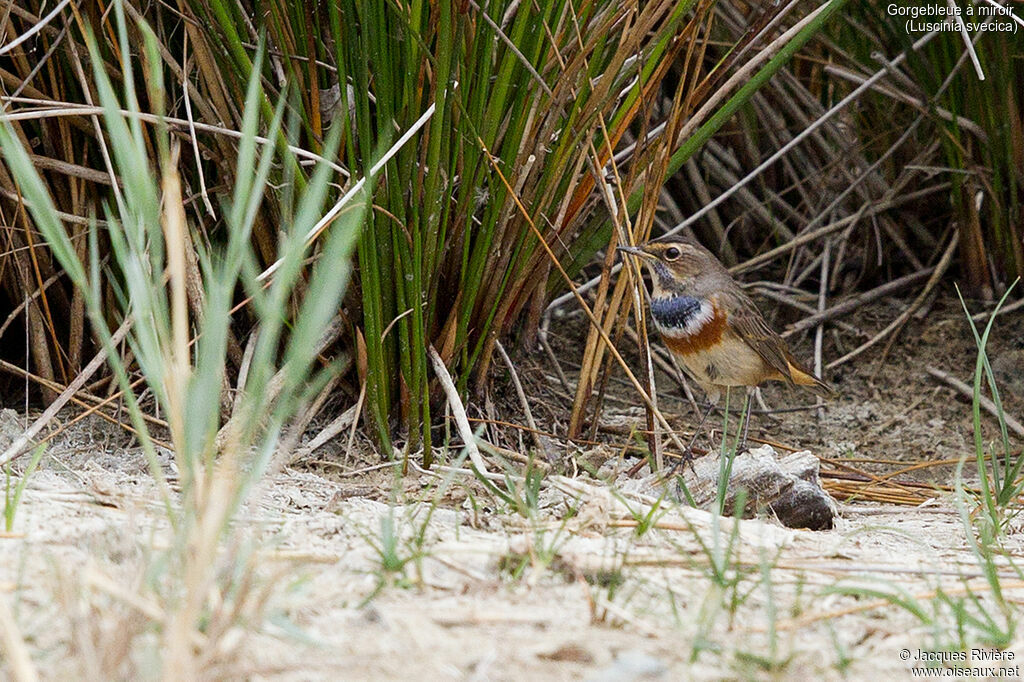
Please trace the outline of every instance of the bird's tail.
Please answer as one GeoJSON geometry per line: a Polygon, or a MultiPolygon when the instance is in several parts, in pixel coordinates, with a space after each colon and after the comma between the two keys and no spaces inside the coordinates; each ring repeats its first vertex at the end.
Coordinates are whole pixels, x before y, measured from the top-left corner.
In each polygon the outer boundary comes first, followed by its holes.
{"type": "Polygon", "coordinates": [[[836,396],[836,391],[825,382],[803,366],[791,357],[787,357],[788,367],[792,381],[797,385],[804,386],[819,396],[826,398],[830,398],[836,396]]]}

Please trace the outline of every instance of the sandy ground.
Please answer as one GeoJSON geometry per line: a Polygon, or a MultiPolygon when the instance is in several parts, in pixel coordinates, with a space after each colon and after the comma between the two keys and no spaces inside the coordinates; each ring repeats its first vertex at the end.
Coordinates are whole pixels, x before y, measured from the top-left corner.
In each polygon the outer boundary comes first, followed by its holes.
{"type": "MultiPolygon", "coordinates": [[[[557,679],[910,679],[917,659],[951,649],[978,648],[966,661],[980,678],[1020,679],[1024,640],[1017,634],[997,635],[1019,619],[1024,580],[1015,566],[1024,548],[1014,522],[987,563],[970,547],[964,518],[949,495],[938,495],[919,508],[844,503],[835,530],[817,532],[785,529],[772,519],[716,520],[706,512],[658,502],[641,488],[615,490],[588,476],[547,475],[533,510],[516,510],[487,493],[479,481],[463,472],[440,470],[397,478],[366,454],[352,457],[340,474],[344,442],[271,478],[237,522],[244,538],[257,539],[253,579],[270,590],[263,621],[235,627],[208,664],[210,679],[463,679],[486,680],[557,679]],[[995,598],[985,569],[1001,576],[1002,602],[995,598]],[[394,560],[385,560],[387,538],[395,537],[394,560]]],[[[65,433],[30,480],[10,534],[0,535],[0,597],[6,600],[34,662],[47,680],[104,676],[136,679],[156,676],[159,639],[145,623],[161,606],[143,571],[167,544],[168,530],[143,459],[121,435],[98,423],[84,422],[65,433]],[[135,627],[129,647],[119,635],[135,627]]],[[[969,406],[922,372],[925,364],[938,364],[966,381],[973,367],[973,350],[949,304],[936,314],[913,322],[881,365],[875,351],[837,377],[842,395],[819,422],[813,411],[757,421],[756,432],[830,457],[914,461],[960,457],[971,444],[969,406]]],[[[994,342],[993,353],[1012,369],[1024,323],[1016,318],[994,342]]],[[[540,395],[545,378],[544,359],[530,359],[520,368],[540,395]]],[[[640,418],[627,403],[608,403],[608,423],[640,418]]],[[[666,397],[662,406],[685,424],[692,420],[684,403],[666,397]]],[[[537,415],[558,414],[557,398],[538,395],[537,415]]],[[[924,477],[949,482],[950,467],[927,469],[924,477]]],[[[790,399],[782,388],[765,392],[770,404],[790,399]]],[[[1019,394],[1007,403],[1020,414],[1019,394]]],[[[250,565],[228,556],[225,565],[250,565]]],[[[496,394],[498,406],[516,403],[496,394]]]]}

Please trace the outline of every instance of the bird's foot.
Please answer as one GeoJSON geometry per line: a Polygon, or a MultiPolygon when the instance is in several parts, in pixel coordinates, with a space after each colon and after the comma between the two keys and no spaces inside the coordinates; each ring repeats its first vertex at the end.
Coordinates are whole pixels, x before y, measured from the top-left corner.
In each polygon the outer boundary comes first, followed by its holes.
{"type": "Polygon", "coordinates": [[[686,449],[664,475],[663,480],[668,480],[674,477],[679,472],[687,466],[689,466],[690,470],[695,476],[697,475],[693,463],[696,458],[694,451],[694,442],[691,442],[686,449]]]}

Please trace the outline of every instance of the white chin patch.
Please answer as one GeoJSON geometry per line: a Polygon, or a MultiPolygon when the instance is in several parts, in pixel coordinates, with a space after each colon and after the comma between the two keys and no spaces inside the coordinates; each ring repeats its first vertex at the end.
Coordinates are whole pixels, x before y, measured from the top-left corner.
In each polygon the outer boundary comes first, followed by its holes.
{"type": "Polygon", "coordinates": [[[699,309],[686,320],[685,324],[677,326],[665,326],[659,323],[657,319],[654,319],[655,325],[661,335],[672,338],[682,338],[691,336],[700,332],[706,324],[712,320],[714,316],[714,309],[712,305],[708,300],[702,301],[699,309]]]}

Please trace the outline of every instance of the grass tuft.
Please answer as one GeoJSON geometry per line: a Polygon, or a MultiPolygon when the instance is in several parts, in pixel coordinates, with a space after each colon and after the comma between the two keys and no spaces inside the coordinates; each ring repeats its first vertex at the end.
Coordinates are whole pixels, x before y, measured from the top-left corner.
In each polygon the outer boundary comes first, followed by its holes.
{"type": "MultiPolygon", "coordinates": [[[[103,130],[114,172],[125,181],[116,201],[105,207],[106,230],[91,222],[86,259],[64,231],[49,195],[9,123],[0,126],[0,147],[16,179],[32,201],[32,216],[65,271],[83,294],[92,326],[103,341],[139,442],[148,457],[172,533],[168,548],[150,555],[146,581],[131,599],[154,605],[123,634],[122,658],[145,647],[154,628],[160,639],[159,667],[169,679],[196,679],[218,669],[237,647],[236,637],[262,621],[266,599],[254,550],[260,539],[234,523],[237,513],[250,502],[261,481],[287,458],[288,429],[339,367],[315,352],[329,335],[351,271],[348,264],[365,214],[361,208],[341,215],[316,253],[307,245],[306,236],[323,213],[334,171],[326,163],[319,166],[300,192],[290,183],[282,189],[292,210],[280,217],[279,267],[269,281],[259,281],[260,264],[250,238],[274,162],[296,161],[289,153],[282,159],[255,142],[263,93],[257,76],[250,79],[239,156],[252,164],[250,176],[235,185],[233,199],[221,206],[228,229],[221,244],[198,243],[188,221],[178,166],[178,148],[164,125],[144,132],[139,119],[121,115],[139,110],[134,90],[126,85],[119,97],[105,71],[98,41],[89,39],[99,97],[104,109],[103,130]],[[156,438],[134,390],[129,363],[113,342],[102,283],[113,286],[121,312],[113,323],[129,325],[127,344],[165,420],[174,455],[175,489],[156,453],[156,438]],[[245,291],[257,322],[247,342],[252,361],[231,387],[228,359],[236,292],[245,291]],[[101,255],[101,243],[110,244],[110,263],[101,255]],[[151,142],[155,140],[158,160],[150,163],[151,142]]],[[[129,24],[119,1],[114,4],[124,74],[130,76],[129,24]]],[[[143,23],[137,24],[148,59],[156,59],[154,35],[143,23]]],[[[283,99],[267,124],[272,138],[280,131],[286,105],[283,99]]],[[[337,131],[326,140],[324,151],[331,155],[340,145],[337,131]]],[[[23,482],[5,508],[10,523],[23,482]]],[[[113,673],[125,659],[105,661],[113,673]]],[[[257,74],[264,55],[261,50],[253,63],[257,74]]]]}

